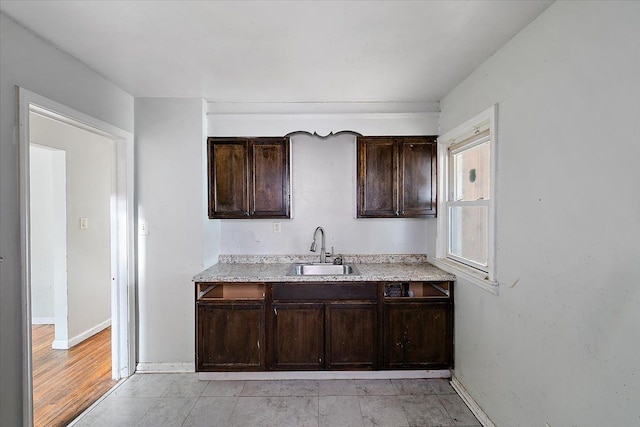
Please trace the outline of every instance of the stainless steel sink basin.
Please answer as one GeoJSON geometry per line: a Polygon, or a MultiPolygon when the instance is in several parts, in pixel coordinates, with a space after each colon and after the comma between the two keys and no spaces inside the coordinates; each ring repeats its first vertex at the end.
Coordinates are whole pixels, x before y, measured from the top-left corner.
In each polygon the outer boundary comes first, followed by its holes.
{"type": "Polygon", "coordinates": [[[317,264],[294,264],[291,268],[289,275],[298,275],[296,276],[305,275],[360,275],[360,274],[356,267],[350,264],[343,265],[323,264],[317,264]]]}

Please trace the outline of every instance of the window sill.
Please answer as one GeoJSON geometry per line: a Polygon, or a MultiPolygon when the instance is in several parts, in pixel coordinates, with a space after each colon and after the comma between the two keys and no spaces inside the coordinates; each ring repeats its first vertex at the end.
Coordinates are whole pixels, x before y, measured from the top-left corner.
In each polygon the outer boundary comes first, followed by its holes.
{"type": "Polygon", "coordinates": [[[486,273],[480,272],[472,268],[464,266],[446,259],[436,258],[429,256],[427,261],[430,263],[441,269],[456,275],[456,276],[465,280],[495,295],[499,295],[499,285],[497,281],[492,281],[487,278],[486,273]]]}

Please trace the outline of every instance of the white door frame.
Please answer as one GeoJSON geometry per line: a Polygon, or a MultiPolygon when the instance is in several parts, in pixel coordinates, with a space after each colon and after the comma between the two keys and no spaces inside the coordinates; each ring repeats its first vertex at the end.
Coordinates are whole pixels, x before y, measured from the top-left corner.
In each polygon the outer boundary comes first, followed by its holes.
{"type": "Polygon", "coordinates": [[[130,376],[135,371],[136,339],[135,270],[134,195],[134,134],[22,88],[18,86],[19,138],[19,164],[21,239],[22,322],[25,327],[23,337],[23,358],[26,368],[23,373],[24,391],[24,419],[27,425],[33,425],[32,343],[31,338],[30,253],[29,158],[29,113],[33,112],[76,127],[98,134],[114,141],[113,159],[114,169],[115,199],[111,204],[112,230],[111,263],[112,375],[115,380],[130,376]]]}

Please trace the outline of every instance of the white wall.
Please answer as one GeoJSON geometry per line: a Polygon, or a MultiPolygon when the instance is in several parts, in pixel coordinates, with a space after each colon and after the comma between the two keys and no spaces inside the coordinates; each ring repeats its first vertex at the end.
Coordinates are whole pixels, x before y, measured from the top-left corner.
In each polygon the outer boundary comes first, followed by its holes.
{"type": "Polygon", "coordinates": [[[23,425],[22,405],[24,360],[22,340],[24,332],[20,272],[20,224],[18,190],[18,152],[17,107],[15,86],[19,85],[41,95],[128,131],[133,131],[133,98],[72,57],[52,46],[20,26],[4,15],[0,14],[0,235],[0,368],[0,396],[0,425],[23,425]]]}
{"type": "Polygon", "coordinates": [[[208,102],[207,107],[207,120],[208,136],[282,136],[299,131],[325,136],[343,131],[352,131],[364,135],[433,135],[438,131],[439,102],[394,102],[306,103],[302,102],[286,103],[220,103],[208,102]]]}
{"type": "Polygon", "coordinates": [[[291,140],[292,194],[292,219],[272,220],[221,220],[221,254],[308,254],[314,231],[317,226],[324,226],[327,251],[333,246],[336,253],[351,254],[426,253],[426,219],[356,219],[356,159],[355,136],[347,134],[342,134],[324,139],[305,135],[294,135],[291,140]],[[273,234],[273,222],[281,223],[281,234],[273,234]]]}
{"type": "MultiPolygon", "coordinates": [[[[332,245],[337,253],[364,254],[391,253],[426,253],[426,219],[356,219],[356,156],[355,139],[352,134],[341,134],[323,138],[296,133],[291,139],[292,187],[292,218],[281,220],[221,220],[221,254],[308,254],[314,229],[320,225],[326,230],[328,251],[332,245]],[[281,234],[273,234],[273,222],[281,222],[281,234]]],[[[323,136],[349,129],[365,135],[436,135],[438,131],[438,103],[338,103],[316,104],[312,103],[272,104],[220,104],[208,103],[208,136],[282,136],[295,131],[315,132],[323,136]]]]}
{"type": "Polygon", "coordinates": [[[194,289],[191,277],[214,263],[218,255],[219,221],[207,221],[206,203],[205,105],[202,99],[149,98],[137,98],[135,102],[136,116],[136,186],[138,205],[138,221],[148,224],[148,235],[138,235],[139,369],[194,369],[194,289]]]}
{"type": "Polygon", "coordinates": [[[54,289],[64,288],[66,295],[66,180],[65,176],[66,168],[66,151],[30,144],[30,180],[31,274],[31,302],[32,324],[50,324],[55,323],[54,289]]]}
{"type": "MultiPolygon", "coordinates": [[[[138,221],[146,224],[149,235],[138,235],[139,370],[181,370],[194,368],[194,292],[191,277],[216,262],[218,254],[308,254],[314,228],[320,224],[326,228],[328,245],[343,253],[422,253],[426,251],[425,219],[355,220],[355,144],[353,136],[345,134],[324,139],[303,135],[292,137],[292,185],[293,219],[279,221],[283,232],[274,235],[271,220],[208,220],[207,214],[206,136],[218,134],[218,129],[212,129],[211,116],[206,117],[207,105],[200,99],[162,98],[138,98],[135,103],[136,117],[136,158],[138,221]]],[[[226,128],[232,135],[269,134],[268,128],[257,126],[249,113],[226,128]]],[[[435,122],[412,124],[409,132],[436,134],[435,122]]],[[[381,134],[390,133],[390,129],[379,122],[378,129],[381,134]]],[[[268,121],[272,126],[283,117],[270,116],[268,121]]],[[[310,123],[320,123],[324,117],[314,115],[310,123]]],[[[301,117],[294,114],[286,119],[290,124],[301,117]]]]}
{"type": "MultiPolygon", "coordinates": [[[[67,305],[66,314],[67,334],[62,334],[56,322],[56,347],[63,348],[74,345],[108,326],[110,321],[111,277],[110,207],[112,192],[113,160],[112,142],[99,135],[31,113],[30,118],[30,134],[32,142],[40,145],[62,150],[66,153],[66,222],[67,280],[66,293],[67,305]],[[88,229],[80,230],[80,217],[88,218],[88,229]],[[59,342],[66,336],[70,343],[59,342]]],[[[37,240],[37,236],[32,234],[32,240],[37,240]]],[[[32,260],[32,265],[37,265],[36,260],[32,260]]]]}
{"type": "MultiPolygon", "coordinates": [[[[499,297],[463,281],[457,282],[455,326],[456,376],[497,426],[627,426],[640,424],[640,201],[637,174],[640,147],[637,122],[640,115],[640,2],[556,2],[441,101],[441,134],[497,102],[499,122],[497,228],[499,297]]],[[[433,232],[428,251],[433,255],[433,232]]]]}
{"type": "MultiPolygon", "coordinates": [[[[268,135],[283,122],[281,116],[268,116],[269,128],[256,124],[251,114],[235,116],[231,122],[206,116],[208,105],[201,99],[155,98],[137,98],[135,104],[136,118],[136,160],[138,221],[147,225],[148,235],[138,235],[139,370],[175,370],[194,369],[194,292],[191,277],[215,263],[219,254],[307,254],[314,228],[322,224],[327,230],[328,246],[334,245],[337,251],[355,253],[425,253],[425,220],[355,220],[355,148],[353,136],[341,135],[324,140],[304,135],[295,136],[292,145],[292,162],[293,220],[281,220],[282,234],[272,234],[272,220],[208,220],[207,215],[206,135],[218,135],[219,128],[211,126],[225,122],[225,129],[232,135],[268,135]],[[405,241],[397,236],[408,236],[405,241]]],[[[412,124],[423,133],[437,133],[434,120],[427,124],[412,124]]],[[[285,122],[296,123],[300,116],[287,116],[285,122]]]]}

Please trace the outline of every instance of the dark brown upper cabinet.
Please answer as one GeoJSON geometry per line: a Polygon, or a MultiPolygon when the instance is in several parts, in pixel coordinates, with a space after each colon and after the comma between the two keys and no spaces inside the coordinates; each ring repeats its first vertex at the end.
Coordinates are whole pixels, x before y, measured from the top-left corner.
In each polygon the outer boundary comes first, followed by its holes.
{"type": "Polygon", "coordinates": [[[208,142],[209,213],[210,219],[255,218],[290,218],[290,172],[289,139],[272,137],[256,138],[227,138],[209,137],[208,142]]]}
{"type": "Polygon", "coordinates": [[[375,136],[371,137],[358,137],[357,148],[358,171],[357,176],[357,218],[378,218],[401,217],[407,218],[436,217],[436,136],[375,136]]]}

